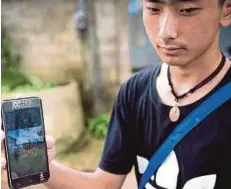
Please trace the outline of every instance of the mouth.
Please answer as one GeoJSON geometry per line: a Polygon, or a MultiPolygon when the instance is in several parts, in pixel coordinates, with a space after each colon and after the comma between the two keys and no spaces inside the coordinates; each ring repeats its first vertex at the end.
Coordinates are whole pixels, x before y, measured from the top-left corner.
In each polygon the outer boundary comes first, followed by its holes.
{"type": "Polygon", "coordinates": [[[175,46],[158,46],[158,49],[162,52],[167,55],[176,55],[180,53],[186,49],[181,47],[175,46]]]}

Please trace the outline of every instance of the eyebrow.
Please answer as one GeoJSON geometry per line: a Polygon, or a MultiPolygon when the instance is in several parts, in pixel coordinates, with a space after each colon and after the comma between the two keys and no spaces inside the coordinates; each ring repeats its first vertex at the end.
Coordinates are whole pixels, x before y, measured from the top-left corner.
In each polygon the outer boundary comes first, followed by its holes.
{"type": "Polygon", "coordinates": [[[162,3],[160,4],[167,3],[178,3],[191,2],[196,3],[194,2],[198,2],[201,0],[145,0],[145,2],[156,3],[162,3]]]}

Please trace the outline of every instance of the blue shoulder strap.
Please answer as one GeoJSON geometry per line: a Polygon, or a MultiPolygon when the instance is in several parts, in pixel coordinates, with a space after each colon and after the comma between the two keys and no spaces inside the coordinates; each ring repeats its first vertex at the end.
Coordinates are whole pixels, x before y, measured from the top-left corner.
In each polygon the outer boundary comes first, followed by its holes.
{"type": "Polygon", "coordinates": [[[231,82],[230,82],[224,86],[207,99],[200,105],[181,122],[173,131],[159,148],[153,155],[147,168],[140,181],[139,185],[139,189],[144,189],[145,186],[153,174],[167,157],[170,153],[181,140],[194,128],[201,122],[210,114],[220,106],[230,99],[231,99],[231,82]]]}

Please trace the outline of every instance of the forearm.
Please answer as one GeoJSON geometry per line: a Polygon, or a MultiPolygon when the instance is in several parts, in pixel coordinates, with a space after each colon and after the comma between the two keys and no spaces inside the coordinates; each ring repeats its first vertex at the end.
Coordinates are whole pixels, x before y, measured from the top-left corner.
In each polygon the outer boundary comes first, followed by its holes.
{"type": "MultiPolygon", "coordinates": [[[[108,189],[108,188],[112,189],[112,185],[102,178],[98,176],[94,173],[86,173],[78,171],[76,171],[65,166],[55,161],[53,161],[50,165],[50,169],[51,175],[50,179],[46,184],[46,186],[50,189],[100,189],[108,189]]],[[[118,187],[119,186],[115,187],[118,188],[118,187]]]]}

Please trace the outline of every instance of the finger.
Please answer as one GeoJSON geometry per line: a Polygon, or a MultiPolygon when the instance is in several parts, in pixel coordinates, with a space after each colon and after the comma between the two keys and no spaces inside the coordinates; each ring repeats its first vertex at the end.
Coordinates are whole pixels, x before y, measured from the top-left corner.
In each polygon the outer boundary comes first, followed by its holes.
{"type": "Polygon", "coordinates": [[[5,137],[5,135],[3,131],[1,129],[1,150],[5,148],[4,147],[3,141],[5,137]]]}
{"type": "Polygon", "coordinates": [[[51,149],[55,147],[55,139],[51,136],[46,136],[47,148],[50,149],[51,149]]]}
{"type": "Polygon", "coordinates": [[[50,162],[55,159],[55,149],[48,149],[48,156],[49,162],[50,162]]]}
{"type": "Polygon", "coordinates": [[[1,130],[1,142],[5,137],[5,135],[3,130],[1,130]]]}
{"type": "Polygon", "coordinates": [[[1,170],[7,169],[6,168],[6,161],[7,160],[3,159],[1,161],[1,170]]]}

